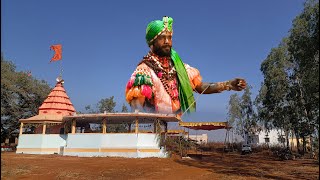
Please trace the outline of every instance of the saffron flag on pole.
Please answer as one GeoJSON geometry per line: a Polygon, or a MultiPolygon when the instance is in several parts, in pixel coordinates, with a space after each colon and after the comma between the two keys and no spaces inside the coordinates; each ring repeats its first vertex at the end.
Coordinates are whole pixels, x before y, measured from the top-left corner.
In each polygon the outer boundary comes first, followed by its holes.
{"type": "Polygon", "coordinates": [[[56,61],[61,60],[62,56],[62,45],[60,44],[56,44],[58,45],[52,45],[50,48],[50,49],[55,51],[55,53],[53,57],[51,58],[50,62],[52,61],[56,61]]]}

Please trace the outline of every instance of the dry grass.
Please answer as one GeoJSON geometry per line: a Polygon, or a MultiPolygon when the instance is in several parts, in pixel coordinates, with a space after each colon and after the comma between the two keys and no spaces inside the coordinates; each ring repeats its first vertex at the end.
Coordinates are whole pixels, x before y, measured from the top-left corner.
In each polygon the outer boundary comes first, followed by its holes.
{"type": "Polygon", "coordinates": [[[2,178],[7,177],[14,177],[27,174],[31,172],[30,166],[29,168],[27,165],[20,164],[13,168],[6,168],[5,166],[1,166],[1,176],[2,178]]]}
{"type": "Polygon", "coordinates": [[[61,171],[63,172],[59,172],[56,176],[56,179],[60,179],[58,180],[63,179],[82,179],[81,174],[81,173],[69,171],[61,171]]]}

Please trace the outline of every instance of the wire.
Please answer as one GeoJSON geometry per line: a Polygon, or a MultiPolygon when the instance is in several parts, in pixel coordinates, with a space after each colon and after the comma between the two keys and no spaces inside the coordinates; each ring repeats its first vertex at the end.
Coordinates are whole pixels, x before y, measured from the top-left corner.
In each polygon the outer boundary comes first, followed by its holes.
{"type": "Polygon", "coordinates": [[[199,98],[200,96],[201,95],[209,88],[212,83],[209,83],[209,84],[198,96],[195,101],[191,103],[189,107],[187,108],[185,112],[184,111],[182,115],[180,116],[182,117],[190,108],[199,98]]]}

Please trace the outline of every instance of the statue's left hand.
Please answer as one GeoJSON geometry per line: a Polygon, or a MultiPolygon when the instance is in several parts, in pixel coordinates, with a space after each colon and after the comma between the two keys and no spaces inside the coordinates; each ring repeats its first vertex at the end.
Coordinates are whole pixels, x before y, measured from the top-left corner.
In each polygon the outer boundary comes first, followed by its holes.
{"type": "Polygon", "coordinates": [[[240,78],[236,78],[232,80],[230,80],[230,87],[231,89],[236,91],[240,91],[246,88],[246,81],[244,79],[240,78]]]}

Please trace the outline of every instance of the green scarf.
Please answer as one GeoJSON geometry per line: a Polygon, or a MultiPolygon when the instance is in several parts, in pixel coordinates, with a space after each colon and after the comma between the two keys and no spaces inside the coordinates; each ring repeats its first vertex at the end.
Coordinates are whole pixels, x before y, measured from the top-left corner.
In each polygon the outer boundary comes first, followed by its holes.
{"type": "Polygon", "coordinates": [[[191,112],[195,112],[196,108],[196,103],[194,102],[195,100],[193,94],[193,90],[190,84],[190,81],[186,70],[184,64],[178,54],[175,50],[171,49],[171,59],[173,60],[174,66],[177,72],[179,88],[179,98],[181,106],[181,110],[184,112],[188,109],[187,113],[191,112]],[[190,109],[189,107],[190,105],[190,109]]]}
{"type": "MultiPolygon", "coordinates": [[[[196,106],[191,85],[190,84],[189,78],[186,70],[184,64],[178,54],[175,50],[171,49],[171,59],[173,60],[174,66],[177,72],[178,77],[179,93],[179,98],[181,106],[181,110],[184,112],[188,109],[187,113],[191,112],[195,112],[196,106]]],[[[149,46],[155,38],[166,28],[172,32],[172,26],[173,20],[171,17],[167,17],[165,16],[162,21],[158,20],[150,22],[147,27],[146,32],[146,40],[148,44],[149,46]]]]}

